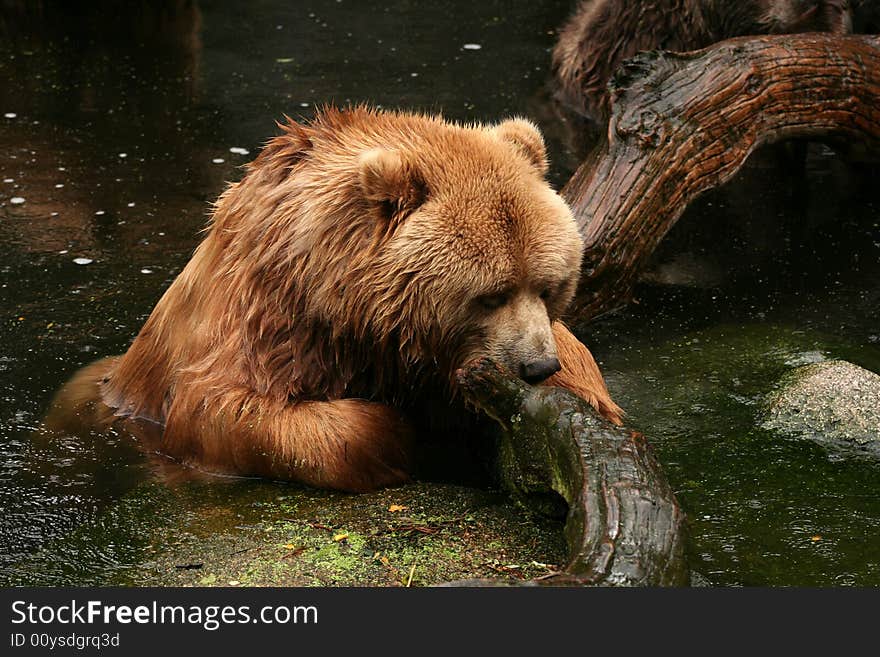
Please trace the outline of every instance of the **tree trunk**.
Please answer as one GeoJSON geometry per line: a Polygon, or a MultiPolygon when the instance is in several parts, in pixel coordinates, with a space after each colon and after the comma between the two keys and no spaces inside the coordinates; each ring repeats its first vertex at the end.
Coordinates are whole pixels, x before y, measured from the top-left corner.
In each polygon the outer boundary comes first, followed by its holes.
{"type": "MultiPolygon", "coordinates": [[[[499,469],[502,482],[525,506],[546,510],[554,492],[564,499],[568,508],[565,529],[569,559],[561,572],[533,583],[548,585],[594,585],[639,586],[686,585],[690,581],[684,553],[685,517],[649,445],[640,434],[612,425],[598,416],[586,402],[561,388],[532,386],[505,374],[487,360],[459,372],[459,386],[468,401],[499,423],[499,469]]],[[[496,585],[498,580],[470,581],[463,584],[496,585]]]]}
{"type": "Polygon", "coordinates": [[[731,39],[694,53],[678,54],[659,52],[644,53],[625,63],[611,81],[612,109],[607,142],[597,148],[575,173],[561,193],[571,206],[586,246],[578,294],[569,313],[579,321],[586,321],[625,303],[654,250],[693,199],[703,192],[729,180],[758,146],[789,138],[839,136],[877,146],[880,141],[880,36],[839,37],[813,33],[731,39]]]}

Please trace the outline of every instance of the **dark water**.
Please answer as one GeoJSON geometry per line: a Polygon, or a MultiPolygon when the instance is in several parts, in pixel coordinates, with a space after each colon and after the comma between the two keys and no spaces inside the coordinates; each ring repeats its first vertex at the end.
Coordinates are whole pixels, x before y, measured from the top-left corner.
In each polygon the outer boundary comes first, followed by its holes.
{"type": "MultiPolygon", "coordinates": [[[[458,120],[495,120],[514,113],[538,120],[550,138],[556,183],[566,180],[573,160],[544,88],[554,31],[568,12],[568,3],[506,3],[222,2],[69,3],[48,1],[5,3],[0,19],[0,204],[0,582],[103,583],[136,581],[157,523],[186,534],[186,508],[243,507],[274,494],[274,485],[255,481],[205,485],[180,497],[156,481],[125,436],[80,437],[47,445],[39,439],[39,424],[53,393],[77,368],[103,356],[121,353],[195,247],[211,201],[254,155],[283,113],[307,117],[323,102],[358,103],[439,111],[458,120]]],[[[640,289],[640,303],[582,333],[606,368],[612,392],[629,412],[629,423],[650,436],[692,522],[692,566],[716,584],[880,584],[880,463],[836,457],[814,447],[756,430],[760,399],[784,371],[801,362],[839,356],[880,372],[880,233],[872,168],[846,169],[831,153],[814,151],[807,186],[797,187],[774,166],[742,176],[730,190],[706,198],[683,219],[663,254],[708,288],[657,286],[640,289]]]]}

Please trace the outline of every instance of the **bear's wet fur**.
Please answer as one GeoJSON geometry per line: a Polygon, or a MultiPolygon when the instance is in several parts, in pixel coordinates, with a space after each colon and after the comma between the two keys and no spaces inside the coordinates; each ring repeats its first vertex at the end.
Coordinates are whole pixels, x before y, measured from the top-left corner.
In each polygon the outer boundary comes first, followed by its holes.
{"type": "Polygon", "coordinates": [[[218,197],[203,243],[158,303],[125,355],[91,364],[77,376],[64,394],[75,405],[98,394],[107,410],[100,416],[146,422],[163,428],[157,450],[204,470],[293,480],[317,487],[362,491],[406,481],[411,470],[416,417],[426,400],[455,400],[455,370],[484,356],[528,380],[565,387],[589,401],[603,416],[618,424],[621,416],[590,353],[559,320],[574,293],[581,262],[582,243],[568,207],[543,179],[548,166],[542,136],[530,122],[516,118],[494,125],[457,125],[439,117],[361,108],[325,109],[306,125],[288,121],[247,168],[245,176],[218,197]]]}

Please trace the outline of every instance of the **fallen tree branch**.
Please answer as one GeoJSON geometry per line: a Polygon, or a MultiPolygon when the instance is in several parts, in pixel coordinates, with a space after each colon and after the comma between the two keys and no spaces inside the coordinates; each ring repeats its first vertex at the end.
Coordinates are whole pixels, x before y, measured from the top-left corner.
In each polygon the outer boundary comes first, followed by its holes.
{"type": "MultiPolygon", "coordinates": [[[[458,374],[460,388],[469,402],[496,420],[500,424],[499,469],[504,485],[527,506],[543,507],[552,491],[564,499],[568,507],[565,531],[569,551],[568,561],[562,572],[531,583],[550,585],[595,585],[640,586],[687,585],[689,578],[684,552],[684,515],[651,449],[641,435],[602,420],[585,401],[560,388],[527,385],[519,379],[504,374],[489,361],[481,361],[458,374]]],[[[498,580],[471,581],[464,584],[498,585],[498,580]]]]}
{"type": "Polygon", "coordinates": [[[758,146],[789,138],[837,136],[876,146],[880,143],[880,36],[839,37],[814,33],[793,35],[739,38],[721,42],[704,50],[683,54],[656,52],[642,54],[626,62],[612,80],[612,109],[607,141],[587,158],[561,192],[573,209],[585,244],[579,291],[570,315],[583,322],[625,303],[638,276],[665,235],[696,196],[729,180],[758,146]]]}

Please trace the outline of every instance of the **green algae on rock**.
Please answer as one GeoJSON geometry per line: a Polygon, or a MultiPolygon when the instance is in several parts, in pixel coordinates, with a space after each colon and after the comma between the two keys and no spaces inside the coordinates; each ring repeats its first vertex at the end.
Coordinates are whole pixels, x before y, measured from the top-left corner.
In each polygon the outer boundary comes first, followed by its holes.
{"type": "Polygon", "coordinates": [[[261,505],[257,522],[219,528],[207,523],[201,538],[167,549],[138,578],[141,584],[224,586],[232,582],[247,586],[425,586],[461,578],[503,575],[527,578],[553,572],[565,556],[561,523],[523,515],[500,493],[451,485],[421,483],[357,496],[298,489],[261,505]],[[203,564],[197,569],[181,568],[188,563],[203,564]]]}

